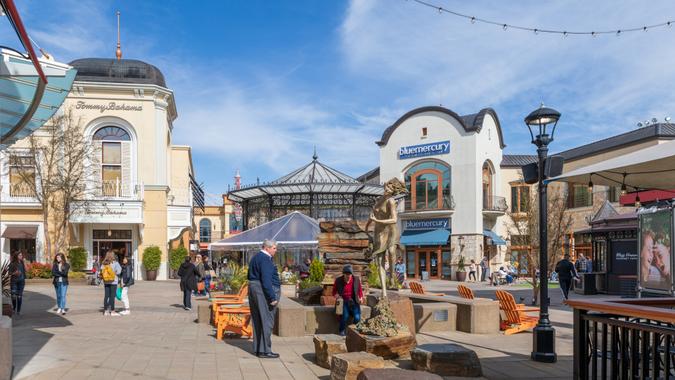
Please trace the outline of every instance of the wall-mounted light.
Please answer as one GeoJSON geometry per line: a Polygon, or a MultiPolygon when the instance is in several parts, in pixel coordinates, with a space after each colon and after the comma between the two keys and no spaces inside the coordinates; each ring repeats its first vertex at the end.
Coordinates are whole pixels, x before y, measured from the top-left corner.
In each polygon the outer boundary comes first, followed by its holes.
{"type": "Polygon", "coordinates": [[[109,227],[107,232],[107,236],[110,237],[112,236],[112,232],[110,224],[109,223],[109,227]]]}

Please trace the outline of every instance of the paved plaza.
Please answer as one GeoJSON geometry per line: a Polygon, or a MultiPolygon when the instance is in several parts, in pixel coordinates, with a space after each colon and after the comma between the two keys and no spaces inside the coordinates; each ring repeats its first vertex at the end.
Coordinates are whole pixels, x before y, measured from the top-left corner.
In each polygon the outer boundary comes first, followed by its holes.
{"type": "MultiPolygon", "coordinates": [[[[212,326],[196,323],[196,311],[184,311],[180,305],[181,295],[176,281],[152,282],[137,282],[130,292],[133,313],[129,316],[103,317],[100,311],[104,288],[84,285],[70,285],[68,297],[69,312],[65,317],[50,312],[55,303],[52,284],[27,284],[23,316],[14,322],[14,373],[16,379],[226,379],[330,379],[329,371],[313,364],[313,337],[285,338],[274,337],[273,349],[281,355],[279,359],[260,359],[250,354],[250,341],[245,339],[216,340],[212,326]]],[[[556,344],[559,360],[557,364],[542,364],[529,361],[532,337],[530,331],[510,336],[498,335],[480,335],[455,332],[417,335],[418,343],[455,342],[466,346],[476,351],[481,360],[485,377],[489,379],[570,379],[572,369],[572,312],[552,299],[552,319],[559,335],[556,344]]],[[[444,281],[432,281],[424,284],[430,290],[451,291],[455,284],[444,281]]],[[[493,296],[495,291],[482,285],[468,284],[477,290],[481,296],[493,296]]],[[[410,368],[410,361],[402,360],[389,365],[410,368]]],[[[531,295],[531,290],[511,288],[518,298],[521,291],[531,295]]]]}

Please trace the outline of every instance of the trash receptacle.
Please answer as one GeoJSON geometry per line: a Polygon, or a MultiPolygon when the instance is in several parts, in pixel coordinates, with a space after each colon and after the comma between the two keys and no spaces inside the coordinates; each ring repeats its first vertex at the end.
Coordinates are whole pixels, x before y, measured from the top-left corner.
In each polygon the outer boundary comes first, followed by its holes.
{"type": "Polygon", "coordinates": [[[580,282],[575,283],[575,293],[579,294],[588,295],[597,294],[596,281],[596,273],[580,273],[580,282]]]}

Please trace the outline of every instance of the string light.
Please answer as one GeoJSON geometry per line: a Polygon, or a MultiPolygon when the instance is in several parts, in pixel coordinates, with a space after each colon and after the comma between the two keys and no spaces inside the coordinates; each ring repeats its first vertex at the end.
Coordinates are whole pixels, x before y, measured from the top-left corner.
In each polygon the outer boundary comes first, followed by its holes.
{"type": "Polygon", "coordinates": [[[533,32],[536,34],[544,33],[549,34],[559,34],[566,38],[569,35],[588,35],[595,37],[598,35],[614,35],[618,36],[625,33],[641,31],[646,32],[650,29],[665,27],[671,27],[675,20],[671,20],[664,22],[651,25],[646,25],[641,27],[625,28],[616,28],[611,30],[597,31],[571,31],[550,29],[529,27],[514,25],[506,23],[489,20],[474,16],[470,16],[462,13],[447,9],[424,0],[413,0],[415,3],[438,10],[439,14],[444,13],[458,17],[468,19],[473,25],[477,22],[490,25],[501,26],[504,31],[510,28],[525,31],[533,32]]]}

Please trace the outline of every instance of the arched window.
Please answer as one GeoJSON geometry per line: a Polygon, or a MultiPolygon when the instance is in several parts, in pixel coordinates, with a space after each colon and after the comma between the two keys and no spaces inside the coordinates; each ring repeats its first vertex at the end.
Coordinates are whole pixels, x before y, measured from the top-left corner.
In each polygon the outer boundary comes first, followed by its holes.
{"type": "Polygon", "coordinates": [[[205,218],[200,220],[199,227],[199,232],[200,242],[204,242],[206,243],[211,242],[211,221],[205,218]]]}
{"type": "Polygon", "coordinates": [[[101,158],[100,176],[101,180],[101,191],[103,196],[110,196],[117,197],[130,195],[130,160],[130,143],[131,139],[129,133],[125,130],[119,127],[113,126],[106,126],[96,130],[93,136],[93,140],[100,150],[101,158]]]}
{"type": "Polygon", "coordinates": [[[486,161],[483,165],[482,170],[482,181],[483,203],[483,209],[492,209],[493,204],[495,200],[494,200],[493,196],[494,172],[490,163],[486,161]]]}
{"type": "Polygon", "coordinates": [[[433,161],[427,161],[415,165],[405,172],[405,182],[409,193],[406,197],[406,210],[452,209],[451,192],[451,171],[450,167],[439,162],[433,161]]]}

